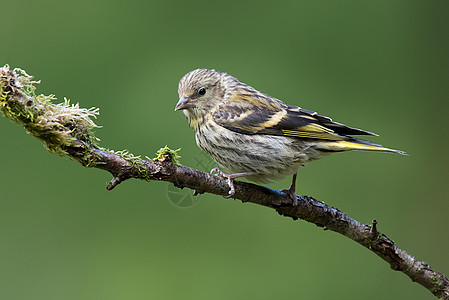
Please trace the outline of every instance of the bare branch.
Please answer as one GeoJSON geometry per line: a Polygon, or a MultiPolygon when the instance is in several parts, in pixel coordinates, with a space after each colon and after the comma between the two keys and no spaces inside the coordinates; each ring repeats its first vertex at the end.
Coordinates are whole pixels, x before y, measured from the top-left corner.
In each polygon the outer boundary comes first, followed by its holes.
{"type": "MultiPolygon", "coordinates": [[[[177,156],[176,152],[165,147],[160,150],[156,159],[142,159],[124,151],[117,152],[99,147],[91,130],[96,126],[90,118],[98,114],[98,109],[83,109],[76,105],[70,105],[68,101],[57,105],[51,103],[52,97],[40,95],[35,97],[32,77],[19,69],[11,70],[6,66],[0,69],[0,108],[5,116],[25,127],[29,133],[42,141],[49,151],[68,156],[85,166],[102,169],[112,174],[113,178],[107,186],[107,190],[112,190],[120,183],[131,178],[146,180],[167,181],[182,189],[186,187],[192,189],[197,193],[208,193],[226,196],[229,188],[226,179],[187,167],[176,164],[177,156]]],[[[339,210],[308,196],[298,196],[295,204],[285,193],[254,184],[236,181],[234,198],[246,202],[250,202],[274,209],[281,215],[292,218],[305,220],[325,229],[340,233],[367,248],[390,264],[392,269],[403,272],[414,281],[422,285],[440,299],[449,299],[449,281],[446,276],[434,270],[427,264],[419,261],[396,246],[394,242],[385,235],[378,231],[376,219],[372,221],[372,226],[363,224],[351,218],[339,210]]]]}

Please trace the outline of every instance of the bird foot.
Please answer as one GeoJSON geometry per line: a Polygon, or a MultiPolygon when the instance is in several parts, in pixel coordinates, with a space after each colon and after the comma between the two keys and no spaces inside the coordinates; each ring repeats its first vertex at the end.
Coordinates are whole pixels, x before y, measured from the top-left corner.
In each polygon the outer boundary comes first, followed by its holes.
{"type": "Polygon", "coordinates": [[[233,173],[231,174],[225,173],[218,168],[213,168],[210,172],[210,174],[217,173],[214,175],[227,179],[228,187],[229,185],[230,189],[227,195],[222,197],[227,198],[228,198],[232,197],[235,193],[234,179],[241,177],[248,176],[256,174],[255,172],[251,172],[233,173]]]}
{"type": "Polygon", "coordinates": [[[292,183],[289,189],[285,189],[281,190],[281,192],[286,193],[288,197],[292,200],[292,206],[296,206],[298,205],[298,201],[297,196],[295,193],[296,186],[296,182],[297,174],[294,174],[292,179],[292,183]]]}
{"type": "Polygon", "coordinates": [[[297,206],[298,202],[297,195],[295,193],[295,189],[292,189],[291,187],[288,189],[282,189],[281,192],[285,193],[292,201],[292,206],[297,206]]]}

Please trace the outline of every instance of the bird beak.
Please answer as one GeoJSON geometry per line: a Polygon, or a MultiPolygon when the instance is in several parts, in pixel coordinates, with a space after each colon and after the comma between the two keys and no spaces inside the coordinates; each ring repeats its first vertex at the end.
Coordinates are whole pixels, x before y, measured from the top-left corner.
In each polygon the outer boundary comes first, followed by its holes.
{"type": "Polygon", "coordinates": [[[180,110],[191,108],[194,106],[191,99],[186,97],[182,96],[179,100],[175,108],[175,111],[180,110]]]}

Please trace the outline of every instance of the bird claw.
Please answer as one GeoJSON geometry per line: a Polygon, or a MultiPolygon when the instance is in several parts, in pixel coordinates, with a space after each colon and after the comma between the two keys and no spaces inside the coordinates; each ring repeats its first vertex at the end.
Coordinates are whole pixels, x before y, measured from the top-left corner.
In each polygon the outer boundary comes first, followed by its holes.
{"type": "Polygon", "coordinates": [[[218,168],[216,167],[217,168],[213,168],[210,172],[210,174],[217,173],[214,175],[227,179],[228,187],[229,185],[230,189],[228,193],[228,195],[222,197],[227,198],[228,198],[232,197],[235,193],[234,180],[235,177],[233,175],[235,174],[229,174],[225,173],[218,168]]]}
{"type": "Polygon", "coordinates": [[[298,205],[298,201],[297,196],[295,193],[295,191],[290,188],[288,189],[282,189],[281,192],[285,193],[292,201],[292,206],[296,206],[298,205]]]}
{"type": "Polygon", "coordinates": [[[247,176],[254,175],[257,173],[255,172],[251,172],[233,173],[231,174],[225,173],[218,168],[213,168],[210,172],[210,174],[216,173],[216,176],[219,176],[223,178],[227,179],[227,182],[230,189],[227,196],[222,196],[225,198],[231,198],[235,193],[234,179],[241,177],[247,176]]]}
{"type": "Polygon", "coordinates": [[[225,175],[228,175],[226,174],[217,167],[216,167],[214,168],[210,171],[210,174],[217,173],[216,175],[218,175],[222,177],[225,175]]]}
{"type": "Polygon", "coordinates": [[[293,176],[292,181],[292,183],[289,189],[284,189],[280,191],[284,193],[292,200],[292,206],[296,206],[298,205],[298,201],[297,196],[295,193],[296,187],[296,181],[297,175],[296,172],[293,176]]]}

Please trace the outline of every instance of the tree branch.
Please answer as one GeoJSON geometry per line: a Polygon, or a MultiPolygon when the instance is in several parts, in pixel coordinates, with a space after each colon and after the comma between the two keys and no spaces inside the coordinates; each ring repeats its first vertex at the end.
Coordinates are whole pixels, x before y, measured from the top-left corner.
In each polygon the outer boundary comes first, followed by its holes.
{"type": "MultiPolygon", "coordinates": [[[[107,190],[112,190],[120,183],[131,178],[146,180],[167,181],[182,189],[186,187],[194,190],[198,193],[208,193],[226,196],[229,188],[225,179],[184,166],[176,164],[178,157],[176,152],[166,147],[160,150],[156,159],[142,159],[125,151],[116,152],[99,147],[91,130],[97,127],[91,118],[98,114],[98,109],[82,109],[77,105],[70,105],[69,101],[56,105],[51,102],[52,96],[34,95],[34,84],[38,83],[21,69],[10,70],[8,65],[0,69],[0,109],[6,117],[22,125],[29,133],[42,141],[48,150],[62,156],[67,155],[84,166],[102,169],[112,174],[113,178],[107,186],[107,190]]],[[[449,281],[445,275],[434,270],[424,262],[419,261],[396,246],[394,242],[377,230],[377,221],[373,220],[371,226],[356,221],[339,210],[308,196],[297,196],[296,206],[289,197],[282,192],[249,183],[235,181],[236,192],[233,198],[246,202],[250,202],[274,209],[281,215],[310,222],[325,229],[340,233],[367,248],[390,264],[392,269],[402,272],[440,298],[449,300],[449,281]]]]}

